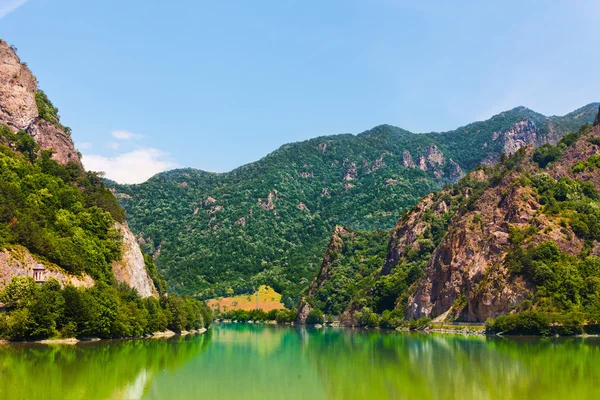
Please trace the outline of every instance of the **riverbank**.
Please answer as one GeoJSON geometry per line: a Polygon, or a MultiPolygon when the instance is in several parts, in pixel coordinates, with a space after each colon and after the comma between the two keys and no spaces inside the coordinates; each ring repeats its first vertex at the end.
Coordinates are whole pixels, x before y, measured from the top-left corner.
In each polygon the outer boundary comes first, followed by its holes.
{"type": "Polygon", "coordinates": [[[46,339],[31,341],[11,341],[4,339],[0,339],[0,344],[25,343],[52,344],[76,344],[82,342],[91,342],[111,340],[133,340],[146,339],[167,338],[175,336],[198,335],[203,334],[209,330],[206,328],[200,328],[202,329],[195,330],[176,332],[170,330],[159,332],[155,332],[151,334],[141,336],[131,337],[101,338],[94,337],[90,338],[62,338],[46,339]]]}
{"type": "Polygon", "coordinates": [[[400,332],[440,333],[445,334],[468,335],[486,336],[491,334],[486,334],[485,327],[483,324],[456,325],[448,324],[435,324],[417,329],[412,329],[408,327],[398,327],[394,329],[389,329],[377,327],[374,328],[342,325],[337,321],[311,325],[309,324],[296,324],[295,322],[287,323],[279,323],[276,321],[238,321],[225,319],[223,320],[215,320],[214,323],[231,324],[260,324],[269,325],[298,326],[307,327],[315,329],[334,328],[372,330],[377,330],[391,332],[395,331],[400,332]]]}

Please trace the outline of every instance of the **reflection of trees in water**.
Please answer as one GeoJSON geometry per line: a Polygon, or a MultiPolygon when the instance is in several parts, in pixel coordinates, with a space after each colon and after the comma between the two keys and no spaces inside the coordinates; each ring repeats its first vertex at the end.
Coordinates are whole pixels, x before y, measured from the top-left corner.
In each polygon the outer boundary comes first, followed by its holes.
{"type": "Polygon", "coordinates": [[[511,339],[374,332],[361,330],[347,331],[326,329],[312,332],[306,338],[306,333],[300,333],[301,340],[311,343],[303,347],[316,367],[330,399],[389,398],[449,399],[455,398],[468,399],[545,398],[597,398],[596,388],[600,378],[600,341],[576,339],[568,340],[519,340],[511,339]]]}
{"type": "Polygon", "coordinates": [[[210,332],[200,336],[187,336],[162,339],[105,341],[72,345],[19,344],[0,346],[0,398],[5,400],[30,398],[59,399],[130,399],[141,395],[155,373],[165,370],[173,372],[204,350],[210,339],[210,332]]]}

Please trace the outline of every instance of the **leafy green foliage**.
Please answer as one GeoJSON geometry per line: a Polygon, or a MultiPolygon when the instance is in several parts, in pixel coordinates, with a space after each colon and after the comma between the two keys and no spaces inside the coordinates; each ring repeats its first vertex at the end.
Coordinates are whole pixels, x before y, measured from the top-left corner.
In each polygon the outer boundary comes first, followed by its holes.
{"type": "Polygon", "coordinates": [[[193,298],[176,296],[164,297],[159,300],[152,298],[141,299],[135,290],[124,285],[112,286],[101,283],[94,287],[86,289],[67,286],[62,290],[59,281],[51,279],[38,287],[31,277],[19,276],[13,279],[0,294],[0,301],[5,303],[7,311],[0,314],[0,337],[12,340],[39,339],[54,337],[90,337],[95,336],[105,338],[138,336],[168,329],[178,331],[196,329],[210,326],[212,319],[211,311],[206,304],[193,298]]]}
{"type": "Polygon", "coordinates": [[[308,296],[307,300],[312,308],[326,314],[340,315],[350,306],[351,302],[356,304],[364,302],[371,304],[374,296],[368,296],[367,289],[373,286],[379,274],[378,273],[385,260],[390,231],[378,230],[372,232],[358,231],[352,231],[343,237],[343,245],[340,252],[333,255],[333,259],[328,268],[328,278],[313,296],[308,296]]]}
{"type": "Polygon", "coordinates": [[[113,226],[115,221],[113,215],[120,221],[124,214],[114,197],[94,173],[85,173],[79,165],[72,163],[65,166],[59,164],[50,158],[51,153],[44,150],[38,158],[32,145],[22,146],[25,136],[19,133],[13,137],[2,134],[4,145],[0,143],[0,246],[19,244],[74,274],[86,272],[97,280],[111,281],[112,277],[111,262],[120,258],[121,249],[120,234],[113,226]],[[25,157],[20,156],[6,145],[20,149],[25,157]]]}
{"type": "MultiPolygon", "coordinates": [[[[404,211],[415,205],[422,196],[456,179],[449,158],[465,171],[474,168],[485,159],[500,157],[505,142],[497,136],[514,123],[528,119],[540,127],[542,135],[552,132],[566,133],[593,119],[597,106],[591,105],[562,118],[548,118],[522,107],[500,114],[487,121],[479,122],[445,133],[414,134],[393,126],[383,125],[358,135],[327,136],[284,146],[260,160],[224,174],[215,174],[189,169],[162,173],[139,185],[108,184],[120,193],[119,199],[127,211],[130,225],[134,233],[143,233],[146,251],[150,254],[160,253],[156,261],[160,271],[165,275],[171,291],[200,295],[205,298],[223,296],[229,287],[237,294],[250,292],[259,284],[267,284],[283,294],[285,304],[294,304],[317,271],[333,228],[338,224],[360,230],[387,229],[392,227],[404,211]],[[443,165],[425,170],[405,166],[404,151],[408,151],[416,164],[421,156],[426,157],[433,144],[446,157],[443,165]],[[356,167],[356,178],[347,181],[342,178],[354,163],[356,167]]],[[[440,221],[434,236],[443,235],[444,221],[440,221]]]]}
{"type": "Polygon", "coordinates": [[[541,168],[545,168],[548,164],[555,161],[559,158],[563,151],[560,147],[551,145],[546,143],[545,145],[538,147],[535,151],[533,156],[533,160],[538,163],[541,168]]]}
{"type": "Polygon", "coordinates": [[[310,311],[307,316],[306,323],[314,325],[315,324],[320,324],[324,323],[324,317],[323,312],[317,309],[310,311]]]}
{"type": "Polygon", "coordinates": [[[51,123],[57,127],[62,129],[68,134],[70,134],[70,128],[62,126],[60,123],[60,118],[58,113],[58,109],[54,106],[47,96],[43,91],[39,90],[35,95],[36,105],[38,109],[38,113],[39,117],[51,123]]]}
{"type": "Polygon", "coordinates": [[[541,146],[536,149],[533,155],[533,161],[537,163],[541,168],[545,168],[549,164],[557,160],[561,156],[565,149],[576,141],[580,136],[585,134],[591,130],[592,126],[588,123],[585,123],[578,131],[572,132],[563,137],[555,146],[547,144],[541,146]]]}
{"type": "Polygon", "coordinates": [[[223,320],[228,320],[240,322],[255,321],[253,322],[275,321],[278,323],[290,323],[295,321],[297,316],[296,311],[285,309],[274,309],[268,312],[261,309],[246,310],[239,309],[235,310],[230,310],[216,313],[216,317],[223,320]]]}
{"type": "Polygon", "coordinates": [[[564,177],[556,181],[546,174],[539,174],[531,178],[533,186],[540,196],[540,201],[544,205],[544,212],[548,214],[561,216],[568,220],[571,227],[577,236],[590,240],[600,240],[600,203],[598,202],[600,195],[592,183],[574,180],[564,177]]]}
{"type": "Polygon", "coordinates": [[[156,266],[152,257],[144,253],[144,261],[146,269],[156,288],[158,292],[161,296],[167,292],[167,286],[166,282],[164,278],[157,270],[156,266]]]}
{"type": "Polygon", "coordinates": [[[585,320],[583,314],[575,312],[571,312],[564,314],[549,314],[541,312],[529,311],[507,315],[486,321],[486,332],[499,333],[529,335],[541,335],[545,336],[554,335],[571,335],[583,333],[585,320]]]}
{"type": "Polygon", "coordinates": [[[587,170],[591,171],[597,168],[600,168],[600,154],[595,154],[591,156],[584,162],[578,162],[571,167],[571,172],[575,173],[579,173],[587,170]]]}

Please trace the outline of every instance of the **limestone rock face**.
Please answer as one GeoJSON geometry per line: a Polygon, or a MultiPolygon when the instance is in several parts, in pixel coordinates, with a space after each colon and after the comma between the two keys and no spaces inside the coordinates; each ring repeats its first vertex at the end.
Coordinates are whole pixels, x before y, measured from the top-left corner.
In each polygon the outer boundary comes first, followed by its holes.
{"type": "Polygon", "coordinates": [[[347,169],[345,170],[343,178],[344,181],[348,181],[356,179],[358,175],[357,174],[357,170],[356,165],[355,163],[351,163],[347,169]]]}
{"type": "Polygon", "coordinates": [[[122,255],[121,260],[113,262],[113,273],[117,281],[126,283],[129,286],[136,289],[140,296],[145,297],[153,296],[158,298],[158,293],[152,280],[146,270],[143,255],[135,237],[126,224],[115,223],[115,227],[123,234],[122,255]]]}
{"type": "Polygon", "coordinates": [[[404,167],[411,168],[417,167],[416,166],[412,158],[411,154],[408,150],[404,150],[402,154],[403,159],[403,163],[404,167]]]}
{"type": "Polygon", "coordinates": [[[427,149],[427,160],[431,166],[440,166],[444,164],[445,162],[445,156],[441,153],[436,145],[432,144],[430,144],[427,149]]]}
{"type": "Polygon", "coordinates": [[[70,136],[61,128],[39,118],[39,113],[36,103],[35,96],[38,91],[36,79],[25,64],[23,64],[13,49],[6,42],[0,41],[0,124],[6,125],[14,131],[24,130],[33,137],[42,150],[53,150],[52,158],[63,165],[71,161],[81,164],[81,162],[70,136]]]}
{"type": "Polygon", "coordinates": [[[559,138],[558,134],[552,130],[552,126],[550,126],[550,134],[541,134],[540,128],[532,119],[526,119],[513,124],[508,128],[500,132],[495,132],[492,137],[492,140],[496,140],[500,138],[504,141],[503,152],[508,155],[513,154],[522,147],[531,144],[538,146],[540,146],[548,143],[555,144],[559,138]]]}
{"type": "Polygon", "coordinates": [[[38,118],[27,129],[27,131],[41,148],[45,150],[51,149],[53,152],[52,158],[61,164],[65,164],[71,161],[78,163],[81,162],[70,136],[66,134],[63,130],[55,126],[49,122],[38,118]]]}
{"type": "Polygon", "coordinates": [[[0,291],[16,276],[33,276],[33,267],[41,263],[46,267],[45,278],[48,279],[53,278],[57,280],[63,285],[71,285],[77,287],[90,287],[94,285],[94,281],[90,276],[85,274],[78,276],[68,274],[57,266],[46,262],[42,262],[34,257],[25,247],[15,246],[11,250],[7,249],[0,251],[0,291]]]}
{"type": "MultiPolygon", "coordinates": [[[[474,202],[470,208],[459,210],[452,218],[448,232],[434,251],[424,271],[424,276],[418,283],[408,302],[408,315],[412,318],[428,317],[432,318],[449,315],[464,321],[481,322],[507,312],[514,306],[525,300],[535,287],[518,275],[511,275],[505,259],[511,247],[509,236],[510,227],[522,229],[534,225],[538,233],[528,239],[527,245],[534,246],[546,241],[556,242],[561,251],[577,256],[582,250],[584,243],[569,227],[561,227],[559,221],[538,212],[542,207],[539,197],[531,187],[520,185],[521,172],[513,171],[498,184],[485,190],[474,202]]],[[[393,264],[414,235],[422,230],[420,217],[429,207],[427,197],[396,229],[392,237],[396,241],[390,247],[389,261],[393,264]]],[[[540,172],[534,164],[526,161],[520,166],[532,175],[540,172]]],[[[471,173],[471,180],[482,181],[486,178],[483,169],[471,173]]],[[[533,153],[533,145],[526,148],[529,155],[533,153]]],[[[560,172],[554,172],[559,178],[560,172]]],[[[584,137],[581,142],[588,141],[584,137]]]]}
{"type": "Polygon", "coordinates": [[[26,130],[38,116],[38,110],[36,104],[34,95],[37,90],[37,81],[26,66],[22,64],[20,59],[15,52],[5,41],[0,41],[0,124],[6,125],[15,131],[20,130],[26,130]]]}
{"type": "Polygon", "coordinates": [[[429,194],[420,201],[411,212],[399,220],[394,229],[391,236],[386,261],[381,271],[382,275],[388,275],[391,271],[405,255],[408,250],[415,247],[418,236],[423,234],[429,225],[424,221],[423,215],[434,205],[434,194],[429,194]]]}
{"type": "Polygon", "coordinates": [[[449,158],[450,169],[449,174],[449,178],[453,181],[457,181],[461,179],[465,174],[460,165],[453,160],[449,158]]]}

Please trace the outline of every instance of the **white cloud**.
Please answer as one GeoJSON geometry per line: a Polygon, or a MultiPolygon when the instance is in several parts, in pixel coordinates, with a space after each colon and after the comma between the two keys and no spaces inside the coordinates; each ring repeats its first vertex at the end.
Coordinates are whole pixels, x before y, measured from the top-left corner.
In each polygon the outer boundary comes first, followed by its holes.
{"type": "Polygon", "coordinates": [[[11,12],[13,11],[27,2],[29,0],[0,0],[0,19],[1,19],[11,12]]]}
{"type": "Polygon", "coordinates": [[[106,147],[111,149],[113,150],[117,150],[119,147],[120,146],[119,143],[115,142],[108,142],[107,144],[106,142],[106,147]]]}
{"type": "Polygon", "coordinates": [[[77,148],[80,150],[83,150],[90,149],[93,147],[92,143],[88,142],[81,142],[77,144],[77,148]]]}
{"type": "Polygon", "coordinates": [[[165,170],[174,168],[178,165],[170,159],[170,154],[154,148],[143,148],[120,154],[113,157],[106,157],[98,155],[83,155],[82,162],[87,170],[97,171],[101,171],[105,172],[107,178],[120,183],[140,183],[145,181],[154,175],[165,170]]]}
{"type": "Polygon", "coordinates": [[[138,140],[143,138],[143,135],[134,133],[124,130],[116,130],[111,132],[112,136],[117,139],[122,140],[138,140]]]}

